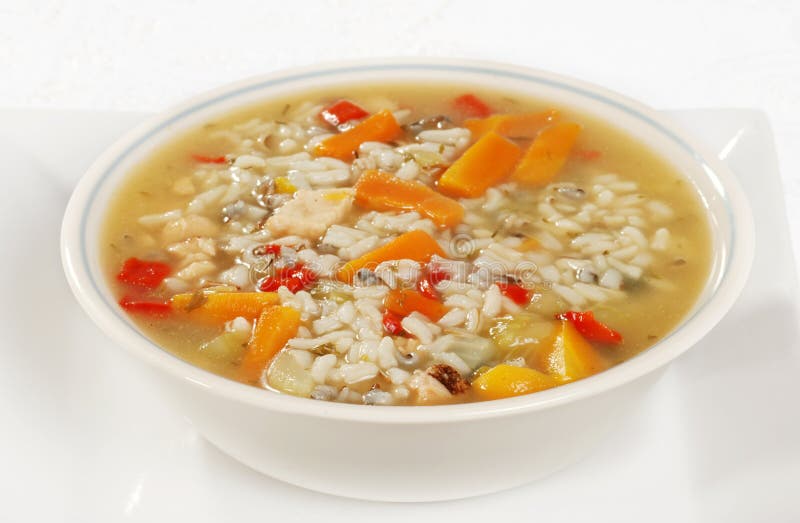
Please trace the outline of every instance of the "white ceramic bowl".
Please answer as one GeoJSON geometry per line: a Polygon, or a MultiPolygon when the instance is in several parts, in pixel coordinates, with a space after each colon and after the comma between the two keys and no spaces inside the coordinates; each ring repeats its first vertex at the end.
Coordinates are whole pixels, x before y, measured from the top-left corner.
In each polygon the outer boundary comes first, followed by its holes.
{"type": "Polygon", "coordinates": [[[581,457],[638,402],[664,366],[698,342],[721,319],[735,301],[747,278],[754,247],[753,226],[748,204],[732,173],[654,110],[605,89],[549,73],[506,65],[470,61],[409,59],[333,64],[282,72],[239,82],[199,96],[140,125],[109,148],[83,176],[69,202],[62,228],[62,256],[67,278],[82,307],[112,340],[147,362],[163,378],[164,392],[210,442],[243,463],[266,474],[303,487],[339,495],[376,500],[411,501],[452,499],[505,489],[550,474],[581,457]],[[487,402],[431,407],[389,407],[340,404],[292,397],[254,388],[208,373],[173,356],[146,338],[118,307],[100,270],[99,230],[110,198],[128,171],[156,147],[178,133],[234,108],[307,89],[346,84],[395,81],[451,82],[527,93],[596,115],[631,133],[670,161],[692,182],[708,211],[713,233],[713,264],[708,281],[695,307],[677,329],[646,351],[624,363],[592,377],[532,395],[487,402]]]}

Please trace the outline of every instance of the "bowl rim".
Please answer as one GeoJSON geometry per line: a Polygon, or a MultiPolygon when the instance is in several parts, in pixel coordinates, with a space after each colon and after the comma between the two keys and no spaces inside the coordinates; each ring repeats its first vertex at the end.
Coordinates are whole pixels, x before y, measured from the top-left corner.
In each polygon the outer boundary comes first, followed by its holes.
{"type": "Polygon", "coordinates": [[[236,402],[283,413],[330,419],[371,423],[445,423],[503,416],[551,408],[603,393],[635,380],[667,364],[701,340],[722,318],[734,303],[747,281],[755,247],[753,218],[744,192],[730,169],[662,115],[646,105],[602,87],[561,75],[526,67],[495,62],[449,58],[381,58],[364,60],[331,62],[283,70],[238,81],[201,93],[146,120],[126,133],[103,152],[80,179],[67,205],[61,229],[61,256],[66,277],[77,300],[96,325],[115,342],[156,368],[196,388],[236,402]],[[632,358],[593,376],[535,394],[490,401],[434,406],[370,406],[317,401],[259,389],[212,373],[174,356],[140,333],[103,299],[96,284],[104,278],[90,272],[83,242],[86,217],[105,173],[113,171],[122,157],[137,148],[146,136],[170,122],[184,118],[212,101],[224,96],[236,96],[269,82],[296,80],[316,75],[357,73],[382,69],[431,69],[476,74],[497,74],[524,80],[533,80],[593,97],[630,112],[666,135],[671,141],[687,150],[714,181],[728,210],[731,225],[730,256],[715,290],[697,310],[664,338],[632,358]]]}

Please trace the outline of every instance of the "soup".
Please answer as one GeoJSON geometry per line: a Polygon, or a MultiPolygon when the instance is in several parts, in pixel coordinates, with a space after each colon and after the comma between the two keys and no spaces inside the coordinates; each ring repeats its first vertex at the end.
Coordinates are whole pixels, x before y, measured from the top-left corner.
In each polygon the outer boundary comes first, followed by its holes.
{"type": "Polygon", "coordinates": [[[689,311],[706,282],[710,261],[710,236],[705,212],[691,184],[666,161],[608,123],[564,107],[514,94],[441,85],[373,85],[314,92],[245,108],[179,136],[134,168],[110,204],[102,239],[103,265],[121,307],[150,338],[174,355],[214,373],[255,386],[312,399],[376,405],[428,405],[499,399],[543,390],[587,377],[629,359],[667,335],[689,311]]]}

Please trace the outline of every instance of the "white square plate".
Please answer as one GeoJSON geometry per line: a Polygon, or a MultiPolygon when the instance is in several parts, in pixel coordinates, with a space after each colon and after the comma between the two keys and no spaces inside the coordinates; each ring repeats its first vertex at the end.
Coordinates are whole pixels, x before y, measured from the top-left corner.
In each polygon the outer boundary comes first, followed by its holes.
{"type": "MultiPolygon", "coordinates": [[[[709,522],[800,521],[800,418],[796,404],[800,396],[800,355],[796,278],[771,133],[762,112],[747,110],[700,110],[671,112],[671,116],[720,155],[738,175],[750,197],[756,222],[757,254],[748,286],[730,314],[698,345],[672,365],[650,395],[645,408],[637,412],[588,459],[550,478],[502,493],[454,502],[395,505],[336,498],[292,487],[249,470],[208,445],[184,419],[163,404],[146,370],[103,336],[76,305],[62,274],[58,246],[61,216],[73,185],[95,156],[116,137],[144,116],[135,113],[0,111],[0,145],[4,249],[0,261],[0,341],[0,407],[1,521],[119,521],[286,521],[299,520],[404,522],[445,518],[450,521],[481,521],[511,514],[519,521],[709,522]]],[[[508,450],[511,459],[525,448],[508,450]]]]}

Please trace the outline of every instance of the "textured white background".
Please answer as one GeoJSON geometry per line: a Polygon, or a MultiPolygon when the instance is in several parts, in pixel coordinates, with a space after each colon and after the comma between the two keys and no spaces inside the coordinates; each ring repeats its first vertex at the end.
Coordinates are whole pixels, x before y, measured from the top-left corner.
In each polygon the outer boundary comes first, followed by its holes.
{"type": "Polygon", "coordinates": [[[747,1],[735,0],[650,2],[633,0],[519,2],[501,1],[280,1],[146,0],[130,1],[0,0],[0,107],[61,108],[157,111],[187,96],[242,77],[291,66],[338,59],[398,55],[421,56],[455,56],[505,61],[547,69],[604,85],[658,108],[755,107],[766,110],[774,127],[796,253],[800,244],[800,0],[747,1]]]}

